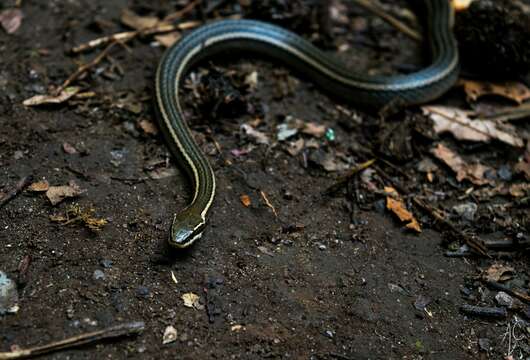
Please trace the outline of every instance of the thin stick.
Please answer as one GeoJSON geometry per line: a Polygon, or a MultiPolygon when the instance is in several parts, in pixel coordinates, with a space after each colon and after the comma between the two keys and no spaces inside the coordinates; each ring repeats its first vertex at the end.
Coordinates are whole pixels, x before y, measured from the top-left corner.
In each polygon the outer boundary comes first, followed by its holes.
{"type": "Polygon", "coordinates": [[[165,17],[163,21],[166,22],[171,22],[179,19],[191,12],[196,6],[202,2],[202,0],[196,0],[191,2],[182,9],[174,13],[170,14],[165,17]]]}
{"type": "Polygon", "coordinates": [[[185,30],[193,28],[201,23],[197,21],[189,21],[174,25],[166,23],[161,23],[153,27],[147,28],[140,30],[130,31],[117,33],[92,40],[88,42],[72,48],[71,52],[75,54],[96,48],[112,42],[120,42],[125,43],[136,37],[170,32],[180,30],[185,30]]]}
{"type": "Polygon", "coordinates": [[[377,159],[373,158],[350,169],[346,174],[342,176],[332,185],[324,191],[324,194],[331,194],[335,192],[339,189],[343,187],[350,179],[361,171],[366,169],[370,167],[377,159]]]}
{"type": "Polygon", "coordinates": [[[391,25],[403,33],[411,38],[416,41],[422,41],[422,36],[416,31],[412,29],[407,25],[393,16],[387,13],[381,6],[374,2],[370,0],[354,0],[357,4],[378,16],[391,25]]]}
{"type": "Polygon", "coordinates": [[[30,185],[32,180],[32,176],[30,175],[21,179],[13,189],[7,193],[4,197],[0,198],[0,208],[7,204],[7,203],[13,199],[23,191],[26,187],[30,185]]]}
{"type": "Polygon", "coordinates": [[[267,206],[270,208],[275,216],[276,218],[278,215],[276,211],[276,210],[272,204],[269,200],[265,192],[261,190],[260,189],[260,194],[262,197],[267,206]]]}
{"type": "Polygon", "coordinates": [[[483,242],[480,240],[475,239],[465,234],[456,227],[452,222],[447,219],[437,210],[428,205],[421,200],[417,198],[411,199],[420,207],[425,211],[431,215],[435,220],[440,222],[463,239],[467,245],[478,253],[485,256],[490,257],[487,253],[487,249],[483,242]]]}
{"type": "Polygon", "coordinates": [[[110,327],[100,330],[78,335],[44,345],[31,348],[17,350],[10,352],[0,352],[0,360],[15,359],[21,359],[48,353],[64,349],[72,348],[82,345],[96,342],[105,339],[134,335],[143,331],[145,326],[144,322],[131,322],[110,327]]]}
{"type": "Polygon", "coordinates": [[[86,64],[79,66],[77,70],[66,79],[63,83],[56,91],[57,95],[62,91],[75,80],[79,78],[83,74],[91,68],[95,66],[101,62],[108,54],[112,48],[118,42],[112,42],[97,56],[93,60],[86,64]]]}

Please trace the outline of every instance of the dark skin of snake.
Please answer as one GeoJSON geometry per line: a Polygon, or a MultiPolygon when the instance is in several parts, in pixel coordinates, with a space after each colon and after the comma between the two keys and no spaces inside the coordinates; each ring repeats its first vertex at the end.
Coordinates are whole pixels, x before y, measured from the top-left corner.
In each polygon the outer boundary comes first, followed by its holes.
{"type": "Polygon", "coordinates": [[[186,248],[200,238],[206,225],[207,215],[212,205],[215,194],[215,175],[207,158],[195,142],[184,117],[178,90],[188,72],[200,61],[211,58],[221,53],[246,52],[262,56],[292,67],[335,97],[364,108],[377,109],[394,102],[404,105],[422,104],[440,96],[453,86],[457,78],[459,69],[459,58],[456,43],[452,33],[453,13],[448,0],[418,0],[423,9],[426,22],[426,38],[430,46],[431,64],[411,74],[382,77],[370,77],[355,73],[296,34],[271,24],[249,20],[224,20],[205,25],[189,33],[165,52],[159,64],[156,77],[156,105],[159,125],[169,149],[186,171],[193,184],[194,194],[190,204],[174,216],[168,243],[175,248],[186,248]]]}

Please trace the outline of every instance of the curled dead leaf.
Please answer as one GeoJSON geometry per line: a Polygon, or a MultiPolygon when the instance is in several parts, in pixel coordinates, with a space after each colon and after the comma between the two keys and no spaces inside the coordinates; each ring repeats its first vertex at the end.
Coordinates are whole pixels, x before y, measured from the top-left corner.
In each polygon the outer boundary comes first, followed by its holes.
{"type": "Polygon", "coordinates": [[[422,109],[424,114],[428,116],[434,122],[434,132],[439,133],[450,132],[456,138],[460,140],[477,141],[488,142],[493,139],[501,141],[515,147],[520,147],[524,146],[524,140],[515,134],[515,129],[507,124],[504,124],[502,130],[498,124],[490,120],[486,120],[470,119],[472,112],[452,107],[444,106],[423,106],[422,109]]]}
{"type": "Polygon", "coordinates": [[[385,187],[385,191],[387,194],[386,203],[387,209],[393,212],[402,222],[406,222],[406,228],[413,230],[419,233],[422,232],[420,224],[409,210],[407,210],[404,202],[398,193],[394,188],[390,187],[385,187]]]}
{"type": "Polygon", "coordinates": [[[251,200],[249,196],[249,195],[244,194],[240,196],[240,200],[243,205],[243,206],[248,207],[251,205],[251,200]]]}
{"type": "Polygon", "coordinates": [[[431,150],[433,154],[451,168],[456,174],[456,178],[459,182],[466,179],[477,185],[482,185],[492,182],[484,177],[487,171],[495,172],[492,168],[478,163],[474,164],[468,164],[456,153],[441,143],[439,143],[436,147],[431,150]]]}
{"type": "Polygon", "coordinates": [[[83,191],[79,187],[74,181],[70,181],[68,185],[58,186],[50,186],[46,192],[46,197],[48,198],[52,205],[56,205],[62,201],[67,198],[72,198],[80,195],[83,191]]]}
{"type": "Polygon", "coordinates": [[[35,182],[31,184],[28,188],[29,191],[36,192],[44,192],[48,190],[49,189],[49,185],[48,181],[44,180],[36,182],[35,182]]]}
{"type": "Polygon", "coordinates": [[[17,31],[22,22],[23,16],[22,10],[14,8],[12,9],[7,9],[0,12],[0,23],[4,29],[8,34],[12,34],[17,31]]]}
{"type": "Polygon", "coordinates": [[[57,95],[37,95],[23,101],[23,105],[28,106],[36,106],[46,104],[59,104],[64,102],[76,95],[80,90],[80,88],[76,86],[70,86],[72,87],[67,87],[63,90],[57,95]]]}
{"type": "Polygon", "coordinates": [[[185,307],[194,308],[198,310],[202,309],[204,307],[203,306],[200,302],[200,298],[197,294],[190,292],[191,293],[186,293],[182,295],[182,299],[185,307]]]}
{"type": "Polygon", "coordinates": [[[509,266],[503,265],[496,262],[483,272],[482,276],[486,281],[499,282],[503,282],[508,280],[512,278],[515,272],[514,268],[509,266]]]}
{"type": "Polygon", "coordinates": [[[530,89],[521,83],[512,81],[510,82],[496,83],[463,79],[459,82],[463,87],[468,99],[474,101],[483,96],[488,95],[497,95],[513,101],[519,104],[530,98],[530,89]]]}

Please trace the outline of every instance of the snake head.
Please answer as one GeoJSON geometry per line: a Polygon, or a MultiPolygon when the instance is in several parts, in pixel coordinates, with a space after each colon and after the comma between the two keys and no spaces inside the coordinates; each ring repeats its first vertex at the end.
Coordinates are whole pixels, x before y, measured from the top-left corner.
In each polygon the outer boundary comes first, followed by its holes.
{"type": "Polygon", "coordinates": [[[171,228],[169,240],[170,245],[177,248],[186,248],[188,247],[201,237],[206,223],[204,218],[199,214],[189,209],[185,209],[185,210],[175,215],[171,228]]]}

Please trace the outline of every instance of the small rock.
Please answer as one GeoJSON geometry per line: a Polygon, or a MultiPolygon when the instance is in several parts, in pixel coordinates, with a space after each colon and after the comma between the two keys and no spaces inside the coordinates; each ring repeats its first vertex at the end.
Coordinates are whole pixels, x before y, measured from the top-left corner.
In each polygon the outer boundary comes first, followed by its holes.
{"type": "Polygon", "coordinates": [[[327,246],[321,243],[318,243],[318,249],[322,251],[325,251],[327,248],[327,246]]]}
{"type": "Polygon", "coordinates": [[[103,259],[100,261],[100,265],[105,268],[111,268],[113,264],[113,261],[108,259],[103,259]]]}
{"type": "Polygon", "coordinates": [[[98,269],[94,271],[93,275],[93,279],[96,280],[103,280],[105,279],[105,275],[103,271],[98,269]]]}
{"type": "Polygon", "coordinates": [[[324,333],[325,336],[329,338],[333,338],[334,336],[334,331],[330,330],[326,330],[324,333]]]}
{"type": "Polygon", "coordinates": [[[496,294],[495,299],[500,306],[503,306],[508,308],[512,308],[514,304],[514,299],[508,294],[502,291],[501,291],[496,294]]]}
{"type": "Polygon", "coordinates": [[[176,341],[177,337],[177,331],[172,325],[166,327],[163,336],[163,344],[167,344],[176,341]]]}
{"type": "Polygon", "coordinates": [[[10,314],[14,314],[18,312],[19,308],[18,303],[18,294],[15,282],[9,278],[7,276],[4,272],[0,271],[0,315],[10,314]]]}
{"type": "Polygon", "coordinates": [[[487,338],[479,338],[478,341],[479,348],[481,351],[488,352],[490,348],[490,340],[487,338]]]}
{"type": "Polygon", "coordinates": [[[511,181],[512,179],[512,172],[509,166],[505,164],[504,164],[498,169],[497,173],[500,179],[506,181],[511,181]]]}
{"type": "Polygon", "coordinates": [[[459,216],[468,221],[473,221],[478,208],[477,204],[476,204],[472,202],[468,202],[468,203],[461,204],[453,206],[452,210],[455,213],[459,216]]]}
{"type": "Polygon", "coordinates": [[[144,297],[144,298],[149,296],[150,295],[150,291],[147,287],[143,286],[139,286],[136,290],[136,295],[139,297],[144,297]]]}

